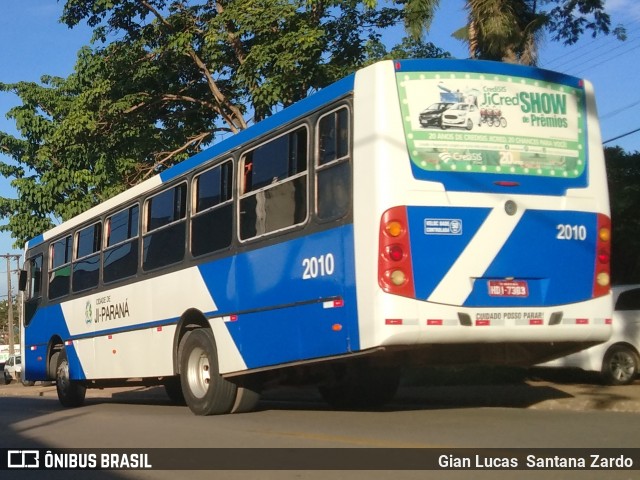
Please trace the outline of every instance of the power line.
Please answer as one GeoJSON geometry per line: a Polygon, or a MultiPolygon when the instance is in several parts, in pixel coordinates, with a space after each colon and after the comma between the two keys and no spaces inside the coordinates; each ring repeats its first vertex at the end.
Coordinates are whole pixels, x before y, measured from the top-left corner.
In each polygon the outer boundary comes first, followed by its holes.
{"type": "MultiPolygon", "coordinates": [[[[629,53],[629,49],[621,52],[614,56],[609,56],[605,59],[597,63],[597,66],[601,66],[603,64],[620,57],[629,53]]],[[[577,73],[584,72],[592,67],[588,66],[576,72],[579,72],[577,73]]],[[[578,65],[573,68],[576,68],[588,62],[583,62],[582,64],[578,64],[578,65]]],[[[635,50],[635,47],[630,50],[635,50]]]]}
{"type": "Polygon", "coordinates": [[[609,56],[611,52],[624,48],[631,50],[631,44],[635,42],[640,38],[637,34],[636,22],[631,22],[633,29],[627,28],[627,38],[624,40],[619,40],[612,36],[595,38],[583,44],[576,45],[568,51],[547,61],[542,64],[545,68],[561,68],[565,71],[581,66],[586,63],[593,62],[597,64],[602,63],[601,58],[609,56]],[[590,57],[585,61],[579,61],[586,56],[590,57]],[[572,66],[577,60],[578,64],[572,66]],[[595,42],[599,44],[594,46],[595,42]],[[604,52],[599,52],[604,49],[604,52]]]}
{"type": "Polygon", "coordinates": [[[600,116],[601,121],[605,119],[610,118],[618,114],[623,112],[628,109],[637,105],[640,104],[640,99],[639,99],[635,101],[617,109],[609,112],[600,116]]]}
{"type": "Polygon", "coordinates": [[[633,130],[615,137],[610,139],[603,142],[603,145],[613,141],[627,136],[637,132],[640,131],[640,128],[638,128],[633,130]]]}
{"type": "Polygon", "coordinates": [[[575,56],[562,64],[562,68],[564,71],[575,70],[585,66],[594,68],[597,67],[611,59],[632,51],[636,49],[640,36],[637,36],[617,46],[609,48],[609,44],[602,45],[607,49],[603,52],[594,54],[594,51],[588,51],[584,54],[579,56],[575,56]],[[612,53],[622,50],[622,53],[612,57],[612,53]]]}
{"type": "Polygon", "coordinates": [[[628,44],[630,40],[635,39],[640,31],[640,25],[634,22],[630,27],[626,29],[626,38],[622,41],[614,35],[598,36],[587,40],[584,36],[580,41],[573,45],[566,45],[561,53],[545,62],[545,65],[559,63],[563,65],[588,55],[593,56],[595,52],[603,49],[607,49],[611,46],[616,45],[622,47],[628,44]],[[564,60],[570,56],[569,60],[564,60]]]}
{"type": "Polygon", "coordinates": [[[589,46],[598,41],[598,38],[584,45],[576,48],[544,63],[545,68],[557,68],[560,66],[566,69],[567,65],[586,56],[591,56],[590,60],[592,60],[594,56],[597,56],[601,54],[596,54],[599,50],[608,49],[611,44],[619,41],[613,40],[606,41],[593,48],[588,48],[589,46]],[[553,67],[556,63],[558,67],[553,67]],[[564,60],[568,57],[571,57],[567,60],[564,60]]]}

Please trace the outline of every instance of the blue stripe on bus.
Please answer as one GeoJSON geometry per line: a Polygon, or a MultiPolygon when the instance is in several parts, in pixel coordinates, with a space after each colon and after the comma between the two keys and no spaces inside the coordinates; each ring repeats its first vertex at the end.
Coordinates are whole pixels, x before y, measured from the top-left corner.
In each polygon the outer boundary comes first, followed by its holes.
{"type": "Polygon", "coordinates": [[[428,298],[464,250],[490,213],[491,208],[451,207],[408,207],[407,211],[410,228],[411,248],[411,254],[414,267],[414,281],[416,298],[424,300],[428,298]],[[427,221],[459,221],[462,229],[457,233],[453,232],[427,233],[427,221]]]}
{"type": "Polygon", "coordinates": [[[593,295],[597,226],[597,214],[588,212],[528,210],[524,214],[519,223],[484,275],[484,279],[476,279],[472,293],[465,302],[465,306],[526,306],[533,305],[548,306],[570,304],[591,299],[593,295]],[[503,279],[509,277],[526,280],[529,292],[527,297],[490,297],[488,288],[487,279],[503,279]],[[557,238],[561,233],[559,226],[575,227],[576,232],[583,225],[585,237],[562,239],[557,238]]]}
{"type": "MultiPolygon", "coordinates": [[[[31,321],[32,326],[38,323],[43,323],[47,325],[47,332],[42,329],[33,330],[29,332],[29,343],[25,345],[25,351],[23,354],[23,364],[28,365],[27,378],[25,379],[35,381],[48,379],[47,366],[47,350],[51,336],[51,332],[55,332],[64,342],[71,338],[60,304],[39,309],[31,321]]],[[[74,344],[65,345],[71,378],[82,380],[86,378],[84,370],[73,345],[74,344]]]]}
{"type": "Polygon", "coordinates": [[[35,246],[41,244],[44,240],[44,235],[41,234],[31,239],[26,243],[25,248],[27,250],[34,247],[35,246]]]}
{"type": "MultiPolygon", "coordinates": [[[[469,278],[473,283],[473,290],[462,305],[469,307],[502,306],[507,307],[530,306],[548,306],[574,303],[591,299],[595,266],[595,249],[597,230],[597,214],[588,212],[535,210],[527,210],[505,243],[480,278],[469,278]],[[527,281],[528,293],[526,297],[502,297],[489,295],[489,281],[508,279],[527,281]],[[561,230],[566,228],[572,231],[573,238],[562,239],[561,230]],[[583,228],[584,237],[574,234],[583,228]]],[[[426,301],[457,260],[481,227],[492,209],[486,208],[458,207],[408,207],[411,242],[411,251],[416,298],[426,301]],[[426,232],[427,221],[443,221],[441,231],[426,232]],[[460,230],[454,234],[448,230],[452,220],[459,221],[460,230]]]]}
{"type": "Polygon", "coordinates": [[[359,338],[355,289],[355,266],[353,246],[353,225],[347,225],[256,250],[199,266],[201,273],[219,310],[215,315],[223,315],[227,312],[240,312],[236,320],[225,324],[248,367],[253,368],[330,355],[337,355],[359,349],[359,338]],[[338,297],[344,302],[336,308],[326,308],[319,300],[338,297]]]}
{"type": "MultiPolygon", "coordinates": [[[[235,315],[234,321],[225,323],[248,368],[253,368],[346,353],[360,349],[355,288],[355,267],[352,225],[347,225],[200,265],[199,270],[217,307],[216,311],[203,313],[209,318],[235,315]],[[313,268],[306,264],[312,260],[325,262],[323,267],[317,262],[313,268]],[[331,299],[340,299],[334,306],[331,299]],[[303,278],[306,272],[310,278],[303,278]]],[[[62,340],[85,340],[96,337],[177,324],[179,317],[156,319],[150,322],[71,335],[63,314],[61,306],[57,304],[38,309],[29,326],[29,345],[38,345],[38,350],[31,352],[27,345],[26,358],[29,364],[29,379],[46,380],[46,349],[52,334],[60,336],[62,340]],[[48,325],[46,331],[36,328],[40,323],[48,325]]],[[[73,379],[86,379],[85,374],[72,344],[66,347],[73,379]]]]}

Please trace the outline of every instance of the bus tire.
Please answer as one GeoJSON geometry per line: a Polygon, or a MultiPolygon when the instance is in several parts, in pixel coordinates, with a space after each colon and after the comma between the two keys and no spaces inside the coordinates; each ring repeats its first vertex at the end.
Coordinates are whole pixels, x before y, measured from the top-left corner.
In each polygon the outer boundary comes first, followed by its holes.
{"type": "Polygon", "coordinates": [[[70,379],[68,358],[65,350],[62,350],[57,357],[56,378],[56,388],[59,401],[65,407],[72,408],[81,406],[84,402],[86,393],[86,387],[79,382],[70,379]]]}
{"type": "Polygon", "coordinates": [[[329,385],[323,385],[319,387],[320,394],[332,408],[342,410],[377,408],[389,402],[395,395],[399,385],[401,372],[399,368],[383,366],[373,366],[365,362],[352,362],[339,367],[333,380],[329,385]]]}
{"type": "Polygon", "coordinates": [[[47,373],[48,371],[48,377],[51,379],[56,379],[57,374],[57,370],[58,360],[60,353],[61,352],[57,351],[52,354],[52,355],[49,361],[48,368],[47,373]]]}
{"type": "Polygon", "coordinates": [[[194,414],[199,415],[225,414],[231,412],[236,398],[237,389],[236,385],[220,376],[218,362],[217,350],[212,332],[204,328],[199,328],[185,335],[179,349],[180,377],[182,389],[187,405],[194,414]]]}
{"type": "Polygon", "coordinates": [[[639,361],[637,352],[631,347],[624,345],[613,345],[607,351],[603,360],[601,373],[606,384],[611,385],[626,385],[632,383],[636,378],[639,372],[639,361]]]}

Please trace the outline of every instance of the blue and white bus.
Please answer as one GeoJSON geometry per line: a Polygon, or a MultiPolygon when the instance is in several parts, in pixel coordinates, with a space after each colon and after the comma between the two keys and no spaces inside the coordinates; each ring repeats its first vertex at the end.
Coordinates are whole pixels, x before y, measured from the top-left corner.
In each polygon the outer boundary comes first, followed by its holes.
{"type": "Polygon", "coordinates": [[[295,377],[317,381],[324,397],[335,407],[359,407],[388,401],[397,389],[400,368],[405,365],[463,363],[533,365],[607,340],[611,329],[611,301],[609,280],[610,218],[603,153],[592,88],[587,81],[548,71],[502,63],[450,60],[383,61],[361,70],[28,242],[25,255],[24,372],[28,381],[56,379],[59,398],[64,406],[81,405],[87,388],[126,384],[130,378],[148,384],[164,384],[171,398],[184,401],[196,415],[249,411],[259,399],[259,385],[264,379],[295,377]]]}

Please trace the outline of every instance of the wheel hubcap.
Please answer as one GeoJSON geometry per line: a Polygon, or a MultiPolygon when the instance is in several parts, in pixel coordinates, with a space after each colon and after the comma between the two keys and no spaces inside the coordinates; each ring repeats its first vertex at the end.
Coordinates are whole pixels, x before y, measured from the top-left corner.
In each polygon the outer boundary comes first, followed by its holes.
{"type": "Polygon", "coordinates": [[[614,376],[617,380],[622,381],[626,381],[630,379],[634,375],[635,371],[635,365],[633,359],[629,355],[622,353],[617,353],[612,357],[611,364],[611,369],[614,376]]]}
{"type": "Polygon", "coordinates": [[[205,351],[200,348],[196,348],[191,353],[189,357],[187,375],[189,385],[193,395],[198,398],[203,398],[209,389],[211,377],[210,372],[210,363],[205,351]]]}
{"type": "Polygon", "coordinates": [[[64,362],[58,367],[57,384],[59,389],[63,391],[67,390],[70,384],[68,363],[64,362]]]}

